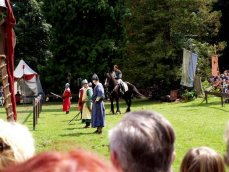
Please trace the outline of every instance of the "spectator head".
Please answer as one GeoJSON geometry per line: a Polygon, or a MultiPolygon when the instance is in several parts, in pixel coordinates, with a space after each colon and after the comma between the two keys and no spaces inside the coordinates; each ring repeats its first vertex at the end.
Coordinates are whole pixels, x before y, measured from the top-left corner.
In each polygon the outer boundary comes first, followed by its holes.
{"type": "Polygon", "coordinates": [[[188,151],[185,156],[183,160],[181,165],[180,172],[225,172],[225,170],[224,163],[222,158],[217,152],[210,148],[206,147],[200,147],[196,148],[193,148],[188,151]]]}
{"type": "Polygon", "coordinates": [[[6,167],[13,164],[20,162],[22,162],[28,159],[34,155],[35,151],[34,140],[31,134],[28,129],[24,126],[15,122],[6,122],[2,120],[0,120],[0,171],[6,167]]]}
{"type": "Polygon", "coordinates": [[[109,132],[110,148],[111,153],[110,154],[112,163],[119,169],[121,169],[125,172],[137,172],[142,171],[146,172],[159,171],[167,172],[171,171],[171,166],[174,159],[174,150],[175,134],[173,129],[171,125],[163,116],[156,112],[144,111],[139,111],[137,112],[133,112],[127,113],[119,123],[109,132]]]}
{"type": "Polygon", "coordinates": [[[39,154],[35,156],[29,160],[21,164],[16,165],[8,168],[3,172],[118,172],[117,170],[105,161],[99,157],[98,157],[91,153],[81,150],[76,150],[68,153],[54,152],[47,152],[39,154]]]}

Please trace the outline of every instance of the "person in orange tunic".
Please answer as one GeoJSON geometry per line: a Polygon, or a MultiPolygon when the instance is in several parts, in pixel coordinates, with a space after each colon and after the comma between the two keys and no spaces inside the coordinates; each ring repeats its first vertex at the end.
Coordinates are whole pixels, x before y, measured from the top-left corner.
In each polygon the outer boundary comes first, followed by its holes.
{"type": "Polygon", "coordinates": [[[71,102],[70,98],[71,98],[70,84],[68,83],[66,83],[64,92],[62,97],[63,99],[63,111],[67,113],[65,114],[68,114],[70,110],[71,102]]]}

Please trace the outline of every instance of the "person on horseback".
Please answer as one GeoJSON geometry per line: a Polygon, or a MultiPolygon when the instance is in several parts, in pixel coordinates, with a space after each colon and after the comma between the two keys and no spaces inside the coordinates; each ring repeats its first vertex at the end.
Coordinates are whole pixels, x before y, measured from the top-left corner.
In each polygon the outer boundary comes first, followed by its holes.
{"type": "Polygon", "coordinates": [[[122,73],[118,66],[119,65],[114,65],[112,74],[115,79],[117,80],[118,84],[114,89],[115,91],[118,87],[119,85],[120,89],[121,94],[124,94],[125,90],[124,84],[122,80],[122,73]]]}

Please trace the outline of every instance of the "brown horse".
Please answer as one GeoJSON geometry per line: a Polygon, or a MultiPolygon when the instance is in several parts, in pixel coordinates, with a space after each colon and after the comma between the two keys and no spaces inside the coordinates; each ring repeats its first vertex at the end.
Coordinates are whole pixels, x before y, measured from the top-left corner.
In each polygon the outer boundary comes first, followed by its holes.
{"type": "Polygon", "coordinates": [[[113,77],[111,73],[107,73],[106,76],[105,84],[104,85],[108,92],[109,92],[109,96],[111,103],[111,111],[113,115],[114,113],[114,106],[113,102],[115,99],[116,103],[116,113],[121,113],[119,106],[119,100],[121,96],[125,101],[127,105],[126,113],[130,111],[131,103],[131,99],[132,95],[139,98],[144,98],[144,97],[137,89],[134,85],[128,82],[126,82],[126,83],[128,87],[128,91],[127,91],[122,95],[120,91],[120,84],[118,84],[117,80],[113,77]]]}

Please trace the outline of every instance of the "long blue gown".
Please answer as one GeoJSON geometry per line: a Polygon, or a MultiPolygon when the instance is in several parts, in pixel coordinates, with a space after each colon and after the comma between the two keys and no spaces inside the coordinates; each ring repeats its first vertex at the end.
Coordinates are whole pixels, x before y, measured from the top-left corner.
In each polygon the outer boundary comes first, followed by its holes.
{"type": "Polygon", "coordinates": [[[105,123],[105,109],[104,104],[102,100],[97,102],[96,103],[96,98],[99,97],[105,98],[103,97],[105,97],[104,93],[104,89],[102,84],[100,83],[97,85],[96,85],[93,91],[92,102],[93,100],[92,113],[92,126],[93,128],[100,127],[104,127],[105,123]]]}

